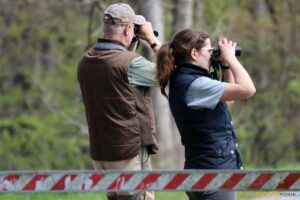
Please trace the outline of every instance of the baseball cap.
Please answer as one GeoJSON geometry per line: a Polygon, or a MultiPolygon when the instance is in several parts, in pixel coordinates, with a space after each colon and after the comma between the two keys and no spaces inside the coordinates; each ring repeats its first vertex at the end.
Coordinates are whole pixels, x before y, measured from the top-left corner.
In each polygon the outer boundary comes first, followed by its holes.
{"type": "Polygon", "coordinates": [[[133,9],[127,4],[121,3],[115,3],[117,4],[112,4],[107,7],[104,12],[104,22],[118,24],[124,25],[132,23],[135,24],[140,25],[144,25],[146,22],[145,18],[141,15],[135,15],[135,13],[133,9]]]}

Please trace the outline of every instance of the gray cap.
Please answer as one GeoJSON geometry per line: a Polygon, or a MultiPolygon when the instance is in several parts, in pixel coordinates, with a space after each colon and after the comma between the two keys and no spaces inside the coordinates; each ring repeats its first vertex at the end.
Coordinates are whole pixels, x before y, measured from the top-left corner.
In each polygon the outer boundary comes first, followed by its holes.
{"type": "Polygon", "coordinates": [[[133,9],[127,4],[122,3],[118,3],[116,4],[112,4],[108,6],[104,12],[105,16],[104,17],[104,22],[110,23],[121,24],[125,25],[128,24],[133,23],[139,25],[144,25],[146,22],[145,18],[143,16],[139,15],[135,15],[135,13],[133,9]]]}

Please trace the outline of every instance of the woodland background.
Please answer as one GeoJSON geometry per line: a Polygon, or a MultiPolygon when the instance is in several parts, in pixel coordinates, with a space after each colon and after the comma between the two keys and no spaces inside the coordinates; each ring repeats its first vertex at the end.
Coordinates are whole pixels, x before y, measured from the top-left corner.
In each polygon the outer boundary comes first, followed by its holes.
{"type": "MultiPolygon", "coordinates": [[[[83,105],[76,75],[78,62],[83,52],[94,44],[97,38],[101,36],[102,14],[107,5],[118,1],[108,0],[0,0],[0,170],[85,169],[93,169],[89,156],[88,134],[83,105]]],[[[248,100],[234,103],[230,108],[237,131],[239,145],[246,168],[300,168],[300,56],[300,3],[296,0],[163,0],[122,1],[131,5],[137,13],[145,16],[159,33],[160,40],[166,42],[170,40],[174,32],[185,27],[194,27],[208,32],[215,45],[219,37],[224,36],[236,41],[242,46],[242,54],[239,58],[253,79],[257,89],[256,95],[248,100]]],[[[154,169],[182,169],[184,160],[184,153],[177,130],[170,113],[166,99],[155,88],[153,92],[154,108],[159,141],[161,145],[159,154],[153,157],[154,169]]],[[[141,54],[151,59],[154,55],[149,55],[149,48],[145,44],[140,50],[141,54]]]]}

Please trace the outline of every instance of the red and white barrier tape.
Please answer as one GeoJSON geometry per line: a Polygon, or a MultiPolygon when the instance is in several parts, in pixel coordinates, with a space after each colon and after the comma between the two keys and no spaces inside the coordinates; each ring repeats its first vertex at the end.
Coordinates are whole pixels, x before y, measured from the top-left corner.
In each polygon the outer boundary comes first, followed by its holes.
{"type": "Polygon", "coordinates": [[[254,190],[283,190],[287,191],[289,190],[300,191],[300,171],[280,171],[276,170],[268,171],[254,171],[214,170],[185,170],[183,171],[60,171],[32,172],[4,171],[0,172],[0,193],[11,192],[52,192],[50,191],[62,192],[103,191],[101,192],[116,191],[142,191],[146,190],[153,191],[166,191],[164,190],[179,191],[220,190],[233,190],[237,191],[254,190]]]}

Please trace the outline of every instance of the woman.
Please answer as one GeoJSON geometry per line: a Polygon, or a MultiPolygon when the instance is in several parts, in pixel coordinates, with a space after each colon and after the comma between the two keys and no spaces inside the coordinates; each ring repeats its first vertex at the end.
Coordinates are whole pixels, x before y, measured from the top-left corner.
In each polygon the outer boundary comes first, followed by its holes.
{"type": "MultiPolygon", "coordinates": [[[[223,72],[223,76],[224,82],[213,80],[209,71],[212,49],[211,43],[208,34],[192,29],[185,29],[176,33],[171,42],[162,46],[158,52],[157,61],[157,78],[161,88],[162,93],[167,96],[165,89],[169,82],[169,104],[177,126],[181,136],[181,141],[185,148],[185,169],[242,169],[242,164],[237,146],[235,132],[227,106],[226,102],[245,99],[251,97],[256,92],[255,87],[250,77],[247,72],[236,58],[235,54],[236,42],[229,41],[225,38],[217,42],[221,52],[220,59],[223,64],[229,66],[223,72]]],[[[199,199],[236,199],[234,192],[186,192],[190,200],[199,199]]]]}

